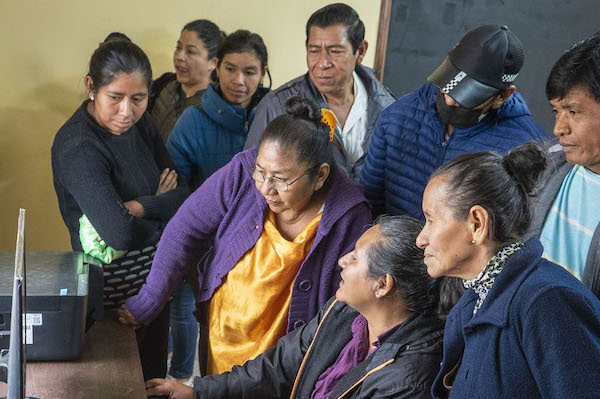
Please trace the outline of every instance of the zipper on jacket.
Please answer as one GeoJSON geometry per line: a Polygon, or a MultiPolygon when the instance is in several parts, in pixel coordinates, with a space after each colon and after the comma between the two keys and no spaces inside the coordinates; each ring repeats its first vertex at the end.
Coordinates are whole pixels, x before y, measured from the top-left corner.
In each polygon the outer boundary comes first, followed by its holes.
{"type": "Polygon", "coordinates": [[[376,367],[367,373],[360,379],[343,393],[337,398],[340,399],[347,395],[349,393],[356,387],[360,384],[371,374],[375,372],[380,370],[386,366],[392,363],[395,359],[393,358],[391,359],[390,359],[384,363],[376,367]]]}
{"type": "Polygon", "coordinates": [[[446,140],[445,137],[445,124],[443,124],[442,139],[443,140],[441,146],[442,151],[441,151],[438,159],[438,163],[436,167],[436,169],[444,163],[445,155],[448,148],[450,142],[454,136],[454,130],[453,128],[453,132],[446,140]]]}
{"type": "Polygon", "coordinates": [[[296,392],[298,382],[307,358],[310,352],[319,332],[321,326],[327,316],[338,300],[336,298],[327,310],[323,316],[316,330],[310,345],[305,354],[298,371],[294,383],[290,396],[290,399],[294,398],[295,390],[296,392]]]}

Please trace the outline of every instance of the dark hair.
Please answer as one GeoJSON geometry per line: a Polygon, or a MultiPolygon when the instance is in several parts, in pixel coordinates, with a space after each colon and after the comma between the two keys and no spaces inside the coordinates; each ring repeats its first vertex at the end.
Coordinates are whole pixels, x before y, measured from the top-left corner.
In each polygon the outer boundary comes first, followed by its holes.
{"type": "Polygon", "coordinates": [[[547,163],[546,155],[535,143],[529,142],[513,150],[504,156],[491,151],[485,151],[461,155],[441,167],[431,177],[443,176],[446,187],[446,202],[454,211],[454,215],[460,220],[466,220],[471,207],[481,205],[489,214],[489,237],[493,252],[511,243],[521,240],[528,229],[532,219],[533,208],[531,203],[532,193],[547,163]]]}
{"type": "Polygon", "coordinates": [[[217,49],[222,42],[225,36],[226,36],[214,22],[206,19],[198,19],[188,23],[183,27],[182,31],[188,31],[195,32],[197,36],[203,43],[208,53],[207,58],[210,60],[216,56],[217,49]]]}
{"type": "Polygon", "coordinates": [[[407,310],[424,314],[437,314],[442,317],[447,314],[464,292],[464,288],[450,278],[434,278],[429,275],[423,260],[424,256],[423,250],[417,247],[416,239],[423,226],[421,222],[406,216],[379,216],[373,225],[378,226],[382,239],[372,244],[367,251],[369,277],[375,278],[389,273],[393,280],[396,291],[402,298],[407,310]]]}
{"type": "Polygon", "coordinates": [[[311,15],[306,26],[306,41],[308,44],[310,27],[315,26],[325,28],[342,23],[346,28],[348,38],[351,44],[353,53],[356,53],[361,43],[363,42],[365,33],[365,27],[358,14],[354,9],[346,4],[340,3],[335,3],[326,6],[318,10],[311,15]]]}
{"type": "Polygon", "coordinates": [[[113,39],[104,42],[95,50],[90,59],[88,76],[92,78],[92,83],[91,87],[92,91],[96,91],[102,87],[111,83],[118,75],[123,73],[128,74],[135,72],[140,72],[144,78],[146,84],[149,89],[152,79],[152,72],[150,63],[145,53],[135,44],[130,41],[117,39],[113,39]]]}
{"type": "MultiPolygon", "coordinates": [[[[216,55],[218,59],[217,67],[218,69],[224,57],[228,54],[232,53],[253,52],[261,64],[261,74],[268,64],[268,54],[267,49],[260,35],[251,32],[247,30],[238,30],[226,36],[217,50],[216,55]]],[[[267,68],[267,74],[269,78],[269,87],[271,87],[271,76],[269,71],[267,68]]],[[[216,72],[213,71],[212,81],[217,81],[216,72]]]]}
{"type": "Polygon", "coordinates": [[[565,98],[571,89],[579,86],[588,91],[591,96],[595,98],[596,102],[600,102],[600,32],[576,44],[562,55],[554,65],[551,71],[546,84],[546,95],[548,100],[561,99],[565,98]]]}
{"type": "Polygon", "coordinates": [[[308,164],[312,168],[309,172],[309,178],[314,179],[318,174],[318,167],[325,162],[330,166],[330,173],[324,186],[328,185],[334,173],[335,163],[329,137],[329,126],[321,122],[322,116],[319,106],[313,101],[300,96],[292,96],[287,99],[284,105],[285,113],[278,116],[269,123],[260,137],[258,144],[259,150],[264,142],[275,142],[285,151],[292,151],[296,153],[296,162],[308,164]]]}
{"type": "Polygon", "coordinates": [[[104,39],[104,43],[111,40],[125,40],[131,42],[131,39],[126,35],[120,32],[112,32],[104,39]]]}

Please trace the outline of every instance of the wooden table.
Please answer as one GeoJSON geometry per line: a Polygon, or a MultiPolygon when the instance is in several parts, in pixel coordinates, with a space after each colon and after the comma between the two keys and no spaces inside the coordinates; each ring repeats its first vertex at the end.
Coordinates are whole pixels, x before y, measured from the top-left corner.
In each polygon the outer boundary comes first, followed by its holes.
{"type": "MultiPolygon", "coordinates": [[[[104,399],[123,398],[131,399],[146,398],[144,383],[134,329],[130,327],[119,324],[115,312],[106,312],[104,321],[94,324],[86,335],[83,352],[79,360],[64,362],[28,362],[26,374],[26,395],[42,399],[93,399],[100,398],[104,399]]],[[[0,382],[0,396],[6,396],[6,384],[0,382]]]]}

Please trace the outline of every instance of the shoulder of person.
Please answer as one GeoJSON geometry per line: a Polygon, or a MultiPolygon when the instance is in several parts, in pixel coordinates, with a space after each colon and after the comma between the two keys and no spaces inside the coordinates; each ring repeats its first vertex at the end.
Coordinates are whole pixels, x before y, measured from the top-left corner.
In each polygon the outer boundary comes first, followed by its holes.
{"type": "Polygon", "coordinates": [[[149,112],[145,111],[140,119],[136,124],[139,132],[143,135],[154,138],[154,136],[159,136],[159,132],[155,122],[153,118],[149,112]]]}
{"type": "Polygon", "coordinates": [[[497,110],[498,114],[498,118],[502,119],[505,118],[515,118],[520,116],[524,116],[531,117],[531,113],[524,99],[517,90],[510,95],[510,96],[497,110]]]}
{"type": "Polygon", "coordinates": [[[377,102],[381,103],[383,106],[387,106],[396,100],[396,97],[391,90],[376,78],[374,70],[361,64],[355,66],[355,71],[365,87],[370,99],[378,98],[377,102]]]}
{"type": "Polygon", "coordinates": [[[237,153],[228,164],[230,168],[235,169],[242,169],[249,172],[254,170],[257,155],[259,151],[255,148],[253,148],[237,153]]]}
{"type": "Polygon", "coordinates": [[[101,141],[90,125],[90,122],[84,113],[87,112],[82,104],[76,111],[59,129],[55,136],[52,148],[53,153],[57,151],[71,149],[75,147],[82,147],[90,145],[100,145],[101,141]]]}
{"type": "Polygon", "coordinates": [[[513,306],[523,314],[527,314],[536,309],[545,308],[545,311],[557,311],[557,309],[547,308],[548,298],[555,298],[560,295],[578,300],[597,302],[591,291],[565,269],[560,266],[541,257],[536,263],[535,267],[529,275],[523,281],[516,292],[511,308],[513,306]]]}
{"type": "Polygon", "coordinates": [[[176,74],[173,72],[166,72],[152,82],[150,90],[150,97],[158,96],[162,90],[167,84],[176,80],[176,74]]]}
{"type": "Polygon", "coordinates": [[[339,169],[335,169],[332,179],[331,186],[328,193],[326,201],[343,202],[353,206],[363,202],[369,204],[363,193],[363,190],[361,185],[352,181],[345,176],[339,169]]]}
{"type": "Polygon", "coordinates": [[[296,95],[301,95],[311,99],[312,96],[311,83],[307,72],[306,74],[297,77],[285,83],[276,89],[265,94],[262,102],[271,102],[276,99],[281,104],[283,104],[287,98],[296,95]]]}
{"type": "Polygon", "coordinates": [[[397,119],[404,118],[415,119],[422,116],[422,112],[429,112],[432,114],[436,111],[433,105],[435,102],[435,98],[438,88],[428,83],[426,83],[415,90],[400,97],[382,111],[380,117],[381,123],[390,122],[396,123],[397,119]],[[423,111],[418,114],[414,111],[423,111]]]}
{"type": "Polygon", "coordinates": [[[166,72],[158,78],[152,82],[149,95],[147,111],[151,112],[155,104],[157,99],[164,88],[170,83],[176,81],[176,74],[173,72],[166,72]]]}

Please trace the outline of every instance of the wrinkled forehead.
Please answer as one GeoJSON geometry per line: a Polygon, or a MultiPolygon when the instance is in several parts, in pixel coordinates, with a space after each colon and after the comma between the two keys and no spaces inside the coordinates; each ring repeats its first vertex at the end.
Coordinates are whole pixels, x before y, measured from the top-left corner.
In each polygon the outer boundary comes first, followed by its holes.
{"type": "Polygon", "coordinates": [[[566,108],[571,107],[575,105],[579,105],[600,106],[600,104],[593,95],[588,89],[581,85],[577,85],[566,92],[565,96],[561,98],[559,97],[549,100],[549,103],[555,108],[566,108]]]}
{"type": "Polygon", "coordinates": [[[292,148],[287,148],[282,145],[276,140],[269,140],[262,143],[258,150],[256,161],[257,166],[260,166],[264,169],[275,169],[282,172],[285,171],[295,171],[299,166],[297,160],[297,151],[292,148]]]}
{"type": "Polygon", "coordinates": [[[371,245],[383,239],[381,234],[379,225],[376,225],[369,228],[357,241],[355,245],[355,250],[364,253],[371,247],[371,245]]]}
{"type": "Polygon", "coordinates": [[[426,216],[428,215],[439,214],[450,208],[447,205],[448,194],[447,175],[437,175],[432,178],[427,185],[423,195],[423,210],[426,216]]]}
{"type": "Polygon", "coordinates": [[[314,25],[310,27],[307,39],[307,45],[339,45],[343,46],[347,44],[350,45],[349,40],[347,27],[342,24],[334,24],[326,27],[322,27],[314,25]]]}

